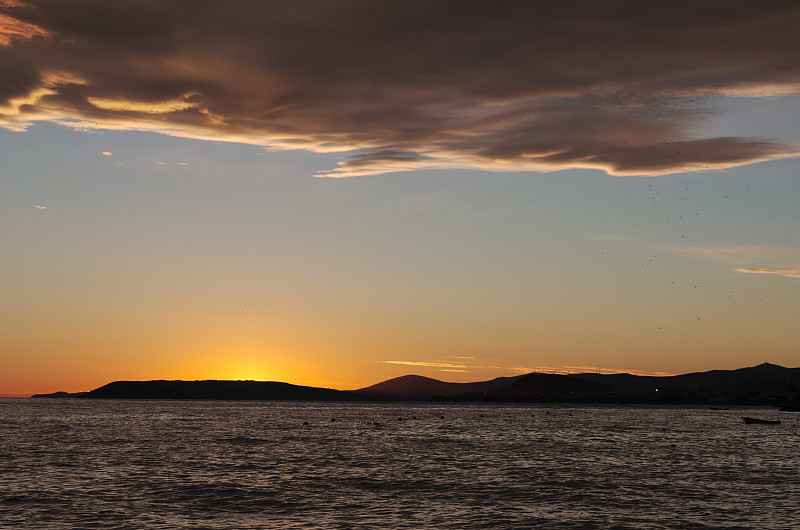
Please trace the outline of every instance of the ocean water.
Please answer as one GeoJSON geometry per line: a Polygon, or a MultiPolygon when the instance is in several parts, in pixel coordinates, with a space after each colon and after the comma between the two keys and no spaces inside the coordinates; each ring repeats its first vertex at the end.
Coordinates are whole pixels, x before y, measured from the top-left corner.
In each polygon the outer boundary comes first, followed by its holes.
{"type": "Polygon", "coordinates": [[[800,528],[800,414],[767,410],[756,411],[661,408],[448,404],[78,400],[60,399],[0,399],[0,528],[72,528],[598,528],[800,528]],[[781,425],[744,425],[742,414],[783,420],[781,425]]]}

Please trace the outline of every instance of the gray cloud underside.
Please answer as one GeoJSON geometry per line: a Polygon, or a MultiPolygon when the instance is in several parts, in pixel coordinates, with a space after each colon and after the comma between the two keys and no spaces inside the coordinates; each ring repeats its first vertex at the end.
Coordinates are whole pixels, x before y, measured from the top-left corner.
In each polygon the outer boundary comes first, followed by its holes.
{"type": "Polygon", "coordinates": [[[768,139],[726,137],[698,138],[693,131],[706,116],[692,99],[703,96],[800,93],[800,6],[797,2],[595,1],[576,2],[366,1],[243,2],[143,0],[93,1],[33,0],[25,4],[0,0],[0,10],[23,28],[39,28],[29,39],[10,34],[0,52],[0,117],[0,124],[18,129],[35,120],[71,121],[85,127],[140,128],[193,137],[225,139],[284,148],[358,152],[327,175],[360,175],[421,168],[472,167],[497,170],[595,167],[617,174],[651,174],[722,167],[799,153],[797,147],[768,139]]]}

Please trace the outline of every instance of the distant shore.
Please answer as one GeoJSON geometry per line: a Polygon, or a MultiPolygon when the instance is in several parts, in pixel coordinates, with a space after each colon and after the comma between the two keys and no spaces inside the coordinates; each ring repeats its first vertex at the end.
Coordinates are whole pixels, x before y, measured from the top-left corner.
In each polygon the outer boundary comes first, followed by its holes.
{"type": "Polygon", "coordinates": [[[566,375],[534,373],[471,383],[451,383],[416,375],[401,376],[361,389],[349,391],[294,385],[285,382],[208,380],[204,381],[116,381],[87,392],[68,393],[63,391],[46,394],[33,394],[33,398],[177,399],[307,401],[400,401],[623,404],[722,406],[764,406],[781,407],[785,410],[800,410],[800,368],[788,368],[766,363],[757,366],[732,370],[717,370],[664,377],[589,373],[566,375]]]}

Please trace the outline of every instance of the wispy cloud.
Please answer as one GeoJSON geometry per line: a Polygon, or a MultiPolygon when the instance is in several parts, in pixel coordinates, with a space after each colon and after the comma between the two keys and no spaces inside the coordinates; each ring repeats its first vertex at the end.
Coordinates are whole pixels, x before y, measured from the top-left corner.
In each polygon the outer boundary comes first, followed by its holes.
{"type": "Polygon", "coordinates": [[[425,2],[305,1],[301,10],[293,1],[252,2],[196,0],[188,10],[182,1],[117,0],[112,4],[88,0],[0,0],[0,125],[18,131],[36,120],[49,120],[80,128],[147,130],[186,137],[250,143],[275,148],[347,153],[351,156],[322,176],[341,177],[423,169],[467,167],[497,171],[596,168],[615,174],[649,174],[714,169],[800,153],[798,146],[780,140],[746,137],[698,137],[698,125],[709,112],[696,102],[700,96],[744,97],[800,95],[800,66],[793,51],[800,48],[800,34],[796,29],[800,8],[793,2],[661,2],[570,0],[555,3],[448,0],[425,2]]]}
{"type": "Polygon", "coordinates": [[[389,360],[381,363],[432,368],[445,372],[451,372],[466,373],[484,370],[497,370],[520,374],[535,373],[573,374],[580,373],[601,373],[605,374],[620,373],[628,373],[634,375],[661,376],[670,376],[675,374],[667,372],[658,372],[612,368],[593,366],[560,365],[556,366],[506,366],[473,364],[459,364],[436,361],[419,361],[389,360]]]}
{"type": "Polygon", "coordinates": [[[426,361],[395,360],[379,361],[383,363],[430,368],[438,371],[466,373],[491,370],[492,371],[511,371],[512,369],[507,366],[501,366],[494,364],[487,364],[487,359],[477,359],[472,356],[451,356],[447,359],[454,359],[456,362],[444,360],[426,361]]]}
{"type": "Polygon", "coordinates": [[[41,205],[32,205],[32,207],[41,210],[45,210],[50,209],[49,207],[41,205]]]}
{"type": "Polygon", "coordinates": [[[113,153],[109,151],[105,151],[101,153],[101,154],[105,156],[113,156],[113,153]]]}
{"type": "Polygon", "coordinates": [[[729,265],[738,265],[752,263],[762,260],[778,257],[794,251],[792,248],[762,245],[734,245],[730,246],[700,247],[683,246],[679,247],[665,247],[664,250],[675,254],[710,260],[729,265]]]}
{"type": "Polygon", "coordinates": [[[551,373],[562,374],[595,373],[608,374],[625,373],[641,376],[671,376],[676,374],[670,372],[633,370],[628,369],[610,368],[594,366],[582,366],[562,365],[560,366],[517,367],[516,366],[513,370],[519,373],[551,373]]]}
{"type": "Polygon", "coordinates": [[[768,274],[781,276],[791,278],[800,278],[800,266],[796,266],[792,267],[783,267],[761,268],[744,268],[736,269],[737,272],[760,274],[768,274]]]}
{"type": "Polygon", "coordinates": [[[387,364],[393,364],[413,366],[433,367],[437,368],[456,369],[464,369],[468,366],[461,364],[457,364],[440,362],[420,361],[412,361],[390,360],[385,361],[380,361],[387,364]]]}
{"type": "Polygon", "coordinates": [[[779,258],[784,261],[790,260],[795,261],[800,255],[800,248],[759,245],[735,245],[733,246],[705,247],[670,247],[663,249],[675,254],[689,256],[714,261],[726,265],[739,266],[733,270],[737,272],[757,274],[768,274],[792,278],[800,277],[800,267],[794,266],[755,266],[755,264],[773,261],[779,258]],[[747,267],[742,265],[753,265],[747,267]]]}

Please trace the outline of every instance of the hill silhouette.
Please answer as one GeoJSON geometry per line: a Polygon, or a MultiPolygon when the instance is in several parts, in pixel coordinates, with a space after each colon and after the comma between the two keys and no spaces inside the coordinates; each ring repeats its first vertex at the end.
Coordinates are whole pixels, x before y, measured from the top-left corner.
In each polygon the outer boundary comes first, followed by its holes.
{"type": "Polygon", "coordinates": [[[594,396],[609,394],[614,390],[612,386],[602,383],[574,378],[567,375],[536,373],[530,373],[515,381],[487,394],[487,398],[495,400],[503,400],[507,399],[516,400],[543,399],[580,400],[594,396]]]}
{"type": "Polygon", "coordinates": [[[374,399],[409,400],[428,401],[434,397],[451,397],[469,393],[482,393],[496,390],[524,376],[501,377],[486,381],[479,382],[459,383],[446,382],[418,375],[406,375],[384,381],[371,386],[356,390],[354,392],[374,399]]]}
{"type": "Polygon", "coordinates": [[[625,373],[611,374],[603,374],[589,373],[575,374],[571,377],[603,383],[613,386],[617,391],[628,392],[650,391],[656,388],[680,390],[690,390],[694,388],[783,380],[800,381],[800,368],[788,368],[768,363],[762,363],[760,365],[732,370],[716,370],[690,373],[672,376],[637,376],[625,373]]]}
{"type": "MultiPolygon", "coordinates": [[[[68,397],[130,399],[197,399],[220,400],[304,400],[327,401],[362,401],[363,397],[349,392],[331,389],[294,385],[282,382],[209,380],[201,381],[177,381],[156,380],[152,381],[118,381],[110,383],[91,391],[68,395],[68,397]]],[[[66,397],[64,392],[57,392],[53,394],[37,395],[31,397],[66,397]]]]}
{"type": "Polygon", "coordinates": [[[588,373],[565,375],[534,373],[473,383],[451,383],[416,375],[398,377],[353,392],[377,399],[456,401],[564,402],[687,404],[792,405],[800,404],[800,368],[789,368],[767,363],[756,366],[732,370],[716,370],[671,376],[639,376],[625,373],[607,374],[588,373]]]}
{"type": "Polygon", "coordinates": [[[636,376],[629,374],[596,374],[592,373],[576,374],[570,377],[607,384],[614,388],[612,395],[619,401],[631,402],[724,403],[744,405],[755,405],[789,403],[797,403],[800,399],[800,368],[787,368],[767,362],[760,365],[732,370],[716,370],[661,377],[649,376],[636,376]]]}
{"type": "Polygon", "coordinates": [[[373,401],[380,400],[413,401],[478,401],[693,404],[772,405],[797,409],[800,404],[800,368],[789,368],[767,363],[756,366],[732,370],[716,370],[671,376],[638,376],[625,373],[609,374],[588,373],[565,375],[534,373],[469,383],[446,382],[418,375],[401,376],[353,391],[347,391],[295,385],[282,382],[248,381],[115,381],[88,392],[40,394],[31,397],[67,398],[255,400],[373,401]]]}

